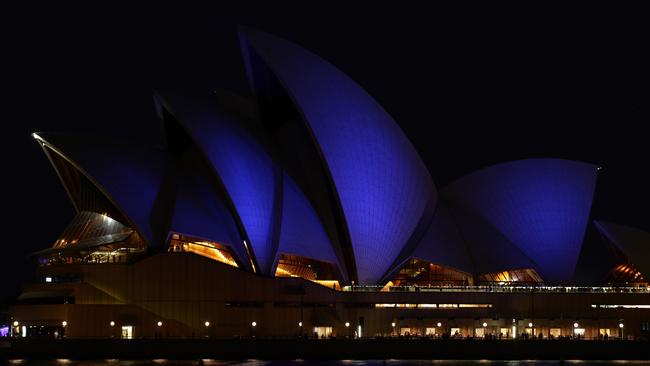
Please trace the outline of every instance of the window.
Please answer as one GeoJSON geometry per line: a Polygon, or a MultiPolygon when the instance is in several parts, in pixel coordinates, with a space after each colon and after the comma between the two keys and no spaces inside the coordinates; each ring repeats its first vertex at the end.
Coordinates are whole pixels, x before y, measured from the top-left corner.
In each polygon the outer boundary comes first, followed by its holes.
{"type": "Polygon", "coordinates": [[[341,291],[338,275],[338,270],[335,264],[320,261],[305,257],[295,255],[281,254],[278,263],[275,273],[275,277],[299,277],[308,280],[337,291],[341,291]]]}
{"type": "Polygon", "coordinates": [[[461,286],[473,285],[473,278],[471,274],[418,259],[412,257],[389,281],[395,286],[444,286],[446,285],[461,286]]]}
{"type": "Polygon", "coordinates": [[[492,306],[492,304],[458,304],[458,307],[463,308],[491,308],[492,306]]]}
{"type": "Polygon", "coordinates": [[[543,281],[536,271],[533,269],[522,269],[516,270],[488,273],[482,274],[478,277],[479,279],[479,283],[537,283],[535,284],[543,283],[543,281]]]}
{"type": "Polygon", "coordinates": [[[227,246],[214,242],[208,241],[179,234],[173,232],[169,245],[169,252],[190,252],[234,267],[238,267],[237,263],[232,255],[230,250],[227,246]]]}
{"type": "Polygon", "coordinates": [[[313,328],[313,332],[315,337],[320,338],[329,338],[332,334],[332,330],[333,328],[329,326],[319,326],[313,328]]]}
{"type": "Polygon", "coordinates": [[[124,339],[132,339],[134,335],[133,330],[134,327],[130,325],[125,325],[127,326],[122,326],[121,330],[122,330],[121,334],[121,338],[124,339]]]}
{"type": "Polygon", "coordinates": [[[481,328],[483,327],[479,328],[475,328],[474,333],[476,338],[477,337],[481,338],[485,337],[485,328],[481,328]]]}
{"type": "Polygon", "coordinates": [[[641,322],[640,326],[642,331],[650,331],[650,322],[641,322]]]}
{"type": "Polygon", "coordinates": [[[561,336],[561,328],[550,328],[549,333],[552,338],[557,338],[561,336]]]}

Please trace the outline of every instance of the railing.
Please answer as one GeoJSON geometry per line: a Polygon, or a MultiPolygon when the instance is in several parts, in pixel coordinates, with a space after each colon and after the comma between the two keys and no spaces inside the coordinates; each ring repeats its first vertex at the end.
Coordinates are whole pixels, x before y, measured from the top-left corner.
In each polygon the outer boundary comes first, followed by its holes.
{"type": "Polygon", "coordinates": [[[650,293],[650,287],[611,287],[561,286],[531,286],[499,285],[483,286],[439,286],[435,287],[417,286],[394,286],[390,287],[378,286],[343,286],[342,291],[349,292],[472,292],[509,293],[609,293],[650,293]]]}

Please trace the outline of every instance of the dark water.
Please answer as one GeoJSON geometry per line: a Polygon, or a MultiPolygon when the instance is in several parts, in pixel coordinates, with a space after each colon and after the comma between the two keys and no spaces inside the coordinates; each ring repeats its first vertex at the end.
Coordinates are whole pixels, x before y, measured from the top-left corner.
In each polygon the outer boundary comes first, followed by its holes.
{"type": "MultiPolygon", "coordinates": [[[[276,360],[270,361],[256,360],[223,361],[215,360],[203,360],[203,366],[239,365],[244,366],[276,366],[280,365],[297,366],[345,365],[354,366],[382,366],[386,365],[391,366],[425,365],[440,366],[460,366],[464,365],[475,366],[562,366],[566,365],[585,366],[606,366],[623,365],[650,366],[650,361],[583,361],[579,360],[557,361],[524,360],[508,361],[476,360],[346,360],[332,361],[276,360]]],[[[174,360],[91,360],[79,361],[64,359],[56,360],[8,360],[0,361],[0,364],[8,366],[198,366],[198,360],[188,360],[184,361],[174,360]]]]}

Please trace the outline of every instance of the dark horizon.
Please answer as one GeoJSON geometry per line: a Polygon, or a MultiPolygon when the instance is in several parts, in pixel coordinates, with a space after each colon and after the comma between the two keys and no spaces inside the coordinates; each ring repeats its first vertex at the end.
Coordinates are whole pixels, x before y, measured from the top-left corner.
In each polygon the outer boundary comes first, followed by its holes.
{"type": "Polygon", "coordinates": [[[323,6],[319,9],[293,5],[176,6],[133,4],[122,7],[109,3],[67,5],[30,3],[9,11],[16,49],[9,53],[16,66],[10,78],[8,123],[10,135],[3,146],[10,173],[6,175],[4,222],[8,222],[1,298],[11,299],[32,270],[27,254],[50,246],[73,216],[73,208],[46,157],[30,135],[33,131],[102,132],[148,143],[159,141],[161,129],[153,108],[152,90],[165,89],[201,93],[222,87],[249,96],[237,36],[237,26],[241,24],[275,34],[309,49],[352,77],[392,115],[418,150],[439,188],[472,171],[500,162],[531,157],[551,157],[586,161],[603,167],[597,185],[592,217],[650,230],[646,208],[650,202],[646,189],[650,180],[643,170],[648,158],[643,124],[650,117],[643,87],[649,82],[647,40],[649,26],[641,20],[642,9],[598,7],[583,8],[509,7],[406,9],[361,6],[323,6]]]}

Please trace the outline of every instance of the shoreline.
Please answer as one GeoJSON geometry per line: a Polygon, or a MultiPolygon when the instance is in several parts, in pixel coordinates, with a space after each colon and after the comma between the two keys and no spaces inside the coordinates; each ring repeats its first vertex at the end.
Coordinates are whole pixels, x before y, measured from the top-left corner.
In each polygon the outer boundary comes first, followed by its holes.
{"type": "Polygon", "coordinates": [[[357,340],[341,339],[316,340],[304,339],[150,339],[138,339],[126,340],[110,339],[58,339],[10,340],[11,347],[0,348],[0,359],[173,359],[182,360],[205,359],[238,360],[244,359],[287,360],[299,359],[310,360],[373,359],[404,359],[507,360],[650,360],[650,341],[587,340],[424,340],[378,339],[357,340]]]}

